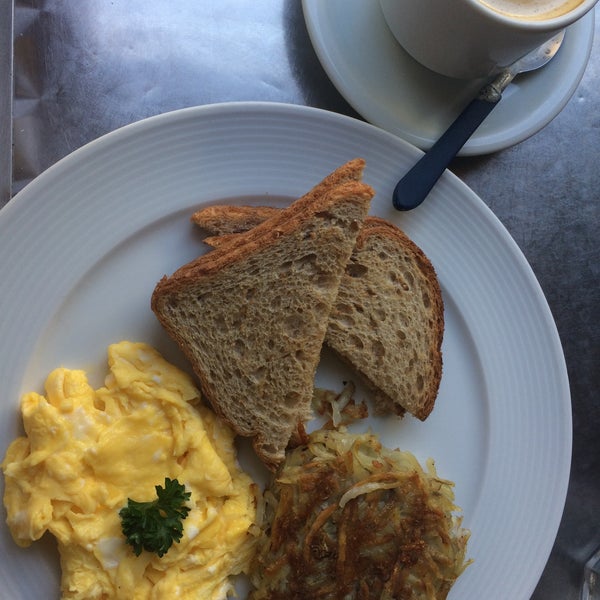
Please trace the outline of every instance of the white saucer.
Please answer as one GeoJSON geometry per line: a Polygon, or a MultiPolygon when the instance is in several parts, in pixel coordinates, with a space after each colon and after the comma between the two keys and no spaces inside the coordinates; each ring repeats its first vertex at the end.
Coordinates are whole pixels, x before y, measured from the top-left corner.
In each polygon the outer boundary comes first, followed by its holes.
{"type": "MultiPolygon", "coordinates": [[[[366,120],[408,141],[421,149],[428,149],[450,124],[481,86],[482,82],[454,80],[435,74],[414,61],[396,41],[386,24],[377,0],[303,0],[304,15],[311,40],[320,61],[336,88],[366,120]]],[[[563,45],[556,57],[543,69],[520,76],[505,92],[502,100],[462,149],[461,156],[484,154],[497,151],[520,142],[542,129],[562,110],[574,92],[582,77],[590,55],[594,28],[594,15],[593,11],[567,30],[563,45]]]]}

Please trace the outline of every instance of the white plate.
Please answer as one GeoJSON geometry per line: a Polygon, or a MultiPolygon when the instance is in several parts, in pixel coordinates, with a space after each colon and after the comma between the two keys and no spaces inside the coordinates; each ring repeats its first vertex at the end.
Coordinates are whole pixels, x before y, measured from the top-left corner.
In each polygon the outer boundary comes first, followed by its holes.
{"type": "MultiPolygon", "coordinates": [[[[456,481],[456,496],[472,534],[468,553],[475,561],[457,583],[449,598],[526,599],[531,594],[553,545],[565,499],[570,463],[571,435],[570,398],[564,361],[555,325],[540,287],[518,247],[484,203],[454,176],[446,172],[424,206],[407,214],[394,211],[390,198],[399,168],[413,163],[420,151],[398,138],[362,121],[310,108],[268,103],[235,103],[188,109],[152,118],[118,130],[76,151],[33,181],[0,212],[0,342],[2,394],[0,402],[0,453],[20,431],[19,398],[24,391],[40,388],[47,373],[58,365],[89,369],[94,385],[102,383],[106,346],[123,338],[153,343],[170,359],[181,363],[181,357],[160,328],[148,305],[156,281],[205,249],[188,218],[196,207],[214,202],[287,201],[302,194],[334,168],[356,155],[367,159],[365,178],[377,191],[371,212],[397,222],[428,254],[438,272],[445,299],[447,327],[444,342],[444,372],[436,409],[424,424],[410,417],[370,422],[388,445],[413,451],[422,460],[433,456],[441,475],[456,481]]],[[[0,576],[9,598],[58,597],[58,565],[50,544],[35,544],[28,550],[17,549],[2,525],[0,576]]],[[[320,369],[319,382],[341,384],[337,365],[329,364],[320,369]]]]}
{"type": "MultiPolygon", "coordinates": [[[[428,149],[442,134],[482,85],[482,81],[462,81],[440,76],[416,63],[396,41],[386,24],[377,0],[303,0],[304,15],[312,42],[320,61],[333,83],[350,104],[367,120],[399,136],[422,149],[428,149]]],[[[504,93],[501,101],[465,145],[460,154],[464,156],[490,153],[515,144],[534,134],[551,121],[562,109],[575,91],[587,64],[593,39],[594,17],[593,11],[567,30],[563,45],[556,57],[543,69],[519,76],[504,93]]]]}

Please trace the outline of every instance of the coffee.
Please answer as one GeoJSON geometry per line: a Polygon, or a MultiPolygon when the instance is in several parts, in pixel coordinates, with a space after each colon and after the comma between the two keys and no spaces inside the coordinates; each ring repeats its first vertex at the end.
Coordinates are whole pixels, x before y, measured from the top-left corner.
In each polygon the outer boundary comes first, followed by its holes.
{"type": "Polygon", "coordinates": [[[561,16],[569,12],[581,4],[583,0],[479,0],[481,4],[503,15],[518,19],[531,20],[545,20],[561,16]]]}

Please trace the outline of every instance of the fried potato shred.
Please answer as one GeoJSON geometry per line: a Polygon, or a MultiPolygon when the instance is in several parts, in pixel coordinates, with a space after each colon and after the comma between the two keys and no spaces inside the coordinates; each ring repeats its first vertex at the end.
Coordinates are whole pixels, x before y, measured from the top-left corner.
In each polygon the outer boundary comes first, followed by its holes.
{"type": "Polygon", "coordinates": [[[308,435],[306,444],[291,450],[264,496],[263,534],[256,557],[252,579],[256,588],[249,598],[253,600],[303,599],[308,598],[355,599],[442,600],[469,563],[465,558],[469,532],[461,526],[462,520],[455,505],[452,482],[439,478],[431,460],[424,470],[412,453],[385,449],[373,434],[351,434],[342,428],[338,430],[318,430],[308,435]]]}

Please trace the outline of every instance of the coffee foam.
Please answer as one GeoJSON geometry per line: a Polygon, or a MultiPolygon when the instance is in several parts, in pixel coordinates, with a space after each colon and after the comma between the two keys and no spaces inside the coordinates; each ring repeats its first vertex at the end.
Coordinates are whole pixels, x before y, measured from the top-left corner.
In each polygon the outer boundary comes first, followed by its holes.
{"type": "Polygon", "coordinates": [[[569,12],[581,4],[584,0],[479,0],[481,4],[492,10],[512,18],[528,20],[545,20],[561,16],[569,12]]]}

